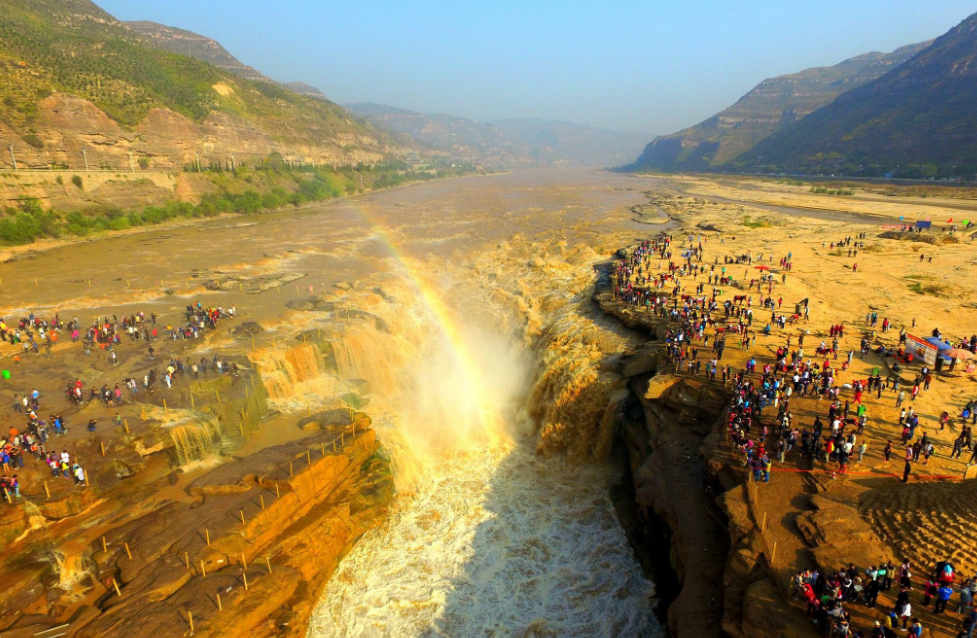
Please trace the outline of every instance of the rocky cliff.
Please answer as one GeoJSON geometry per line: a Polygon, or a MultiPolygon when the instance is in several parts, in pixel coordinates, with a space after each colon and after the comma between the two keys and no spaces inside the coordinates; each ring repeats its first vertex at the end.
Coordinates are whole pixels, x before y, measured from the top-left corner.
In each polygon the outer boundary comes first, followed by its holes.
{"type": "MultiPolygon", "coordinates": [[[[326,139],[295,137],[287,141],[243,118],[231,114],[215,112],[198,121],[163,107],[153,108],[133,127],[124,126],[110,117],[91,102],[73,95],[58,93],[39,101],[32,125],[32,143],[28,143],[17,131],[0,121],[0,146],[13,148],[13,155],[19,168],[47,168],[53,165],[84,171],[87,164],[91,170],[181,170],[185,164],[198,161],[205,167],[214,162],[222,165],[261,158],[277,152],[289,160],[337,165],[381,161],[390,148],[365,130],[350,129],[326,139]]],[[[13,168],[10,151],[2,155],[4,168],[13,168]]],[[[235,90],[227,85],[220,90],[231,93],[235,90]]]]}

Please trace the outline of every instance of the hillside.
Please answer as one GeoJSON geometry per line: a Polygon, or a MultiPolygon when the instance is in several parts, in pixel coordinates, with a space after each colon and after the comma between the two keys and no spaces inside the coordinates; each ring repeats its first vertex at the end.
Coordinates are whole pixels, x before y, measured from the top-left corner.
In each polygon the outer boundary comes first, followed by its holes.
{"type": "Polygon", "coordinates": [[[528,146],[532,155],[538,162],[546,164],[566,164],[579,166],[610,167],[629,163],[642,148],[649,136],[643,133],[623,132],[597,128],[568,122],[538,119],[504,119],[491,122],[491,124],[513,138],[528,146]]]}
{"type": "MultiPolygon", "coordinates": [[[[20,167],[60,165],[83,168],[85,155],[91,167],[129,168],[131,150],[133,161],[152,168],[178,168],[198,157],[202,163],[226,163],[229,158],[264,157],[276,152],[288,158],[336,164],[380,160],[390,151],[400,151],[389,137],[354,119],[333,103],[298,95],[272,83],[245,79],[205,61],[168,52],[132,27],[118,21],[87,0],[4,0],[0,27],[0,147],[13,146],[20,167]]],[[[184,44],[204,45],[174,29],[170,33],[184,44]]],[[[2,166],[10,167],[9,153],[4,153],[2,166]]]]}
{"type": "Polygon", "coordinates": [[[742,166],[762,165],[771,170],[877,176],[888,171],[902,177],[936,177],[977,174],[977,51],[977,17],[976,13],[936,40],[930,47],[887,75],[842,95],[834,102],[802,121],[772,136],[739,160],[742,166]]]}
{"type": "Polygon", "coordinates": [[[275,82],[255,69],[242,63],[216,41],[193,32],[148,21],[134,21],[124,23],[124,25],[151,41],[164,50],[203,61],[248,80],[275,82]]]}
{"type": "Polygon", "coordinates": [[[297,81],[283,84],[284,87],[298,94],[320,100],[328,100],[328,99],[319,88],[297,81]]]}
{"type": "Polygon", "coordinates": [[[248,80],[268,82],[279,85],[297,94],[321,100],[329,100],[318,88],[302,82],[281,83],[266,76],[256,69],[243,63],[230,53],[217,41],[193,32],[148,21],[132,21],[123,24],[164,50],[207,62],[221,69],[248,80]]]}
{"type": "Polygon", "coordinates": [[[891,53],[866,53],[832,66],[807,69],[797,73],[766,79],[728,108],[697,125],[673,134],[659,137],[649,144],[635,163],[635,167],[659,170],[708,170],[722,165],[739,156],[775,132],[800,120],[836,99],[840,95],[874,80],[903,63],[928,46],[930,41],[900,48],[891,53]]]}

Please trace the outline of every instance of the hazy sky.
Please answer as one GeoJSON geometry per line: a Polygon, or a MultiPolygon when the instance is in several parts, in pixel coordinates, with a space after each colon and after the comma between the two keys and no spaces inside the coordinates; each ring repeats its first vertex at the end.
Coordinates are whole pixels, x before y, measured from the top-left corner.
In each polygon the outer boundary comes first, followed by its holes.
{"type": "Polygon", "coordinates": [[[360,0],[352,2],[321,0],[95,0],[108,11],[123,20],[145,19],[183,28],[215,38],[242,61],[281,81],[301,80],[318,87],[331,99],[340,103],[372,101],[424,112],[442,112],[484,120],[505,117],[536,117],[560,119],[621,130],[667,133],[695,123],[731,104],[763,78],[829,64],[869,51],[884,51],[939,36],[977,9],[972,2],[961,0],[743,0],[550,1],[476,0],[360,0]]]}

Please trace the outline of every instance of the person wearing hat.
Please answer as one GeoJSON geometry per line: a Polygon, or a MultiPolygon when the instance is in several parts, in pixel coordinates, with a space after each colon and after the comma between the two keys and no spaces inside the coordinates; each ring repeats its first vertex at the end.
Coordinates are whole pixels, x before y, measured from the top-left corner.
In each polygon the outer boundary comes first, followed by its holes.
{"type": "Polygon", "coordinates": [[[880,622],[876,620],[874,623],[873,629],[871,634],[871,638],[885,638],[885,631],[880,622]]]}

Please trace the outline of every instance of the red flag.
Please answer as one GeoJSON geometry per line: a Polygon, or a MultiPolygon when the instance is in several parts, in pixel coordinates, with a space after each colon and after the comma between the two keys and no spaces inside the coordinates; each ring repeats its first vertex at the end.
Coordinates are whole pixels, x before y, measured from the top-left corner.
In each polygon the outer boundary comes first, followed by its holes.
{"type": "Polygon", "coordinates": [[[947,220],[947,223],[952,223],[953,219],[952,217],[947,220]]]}

